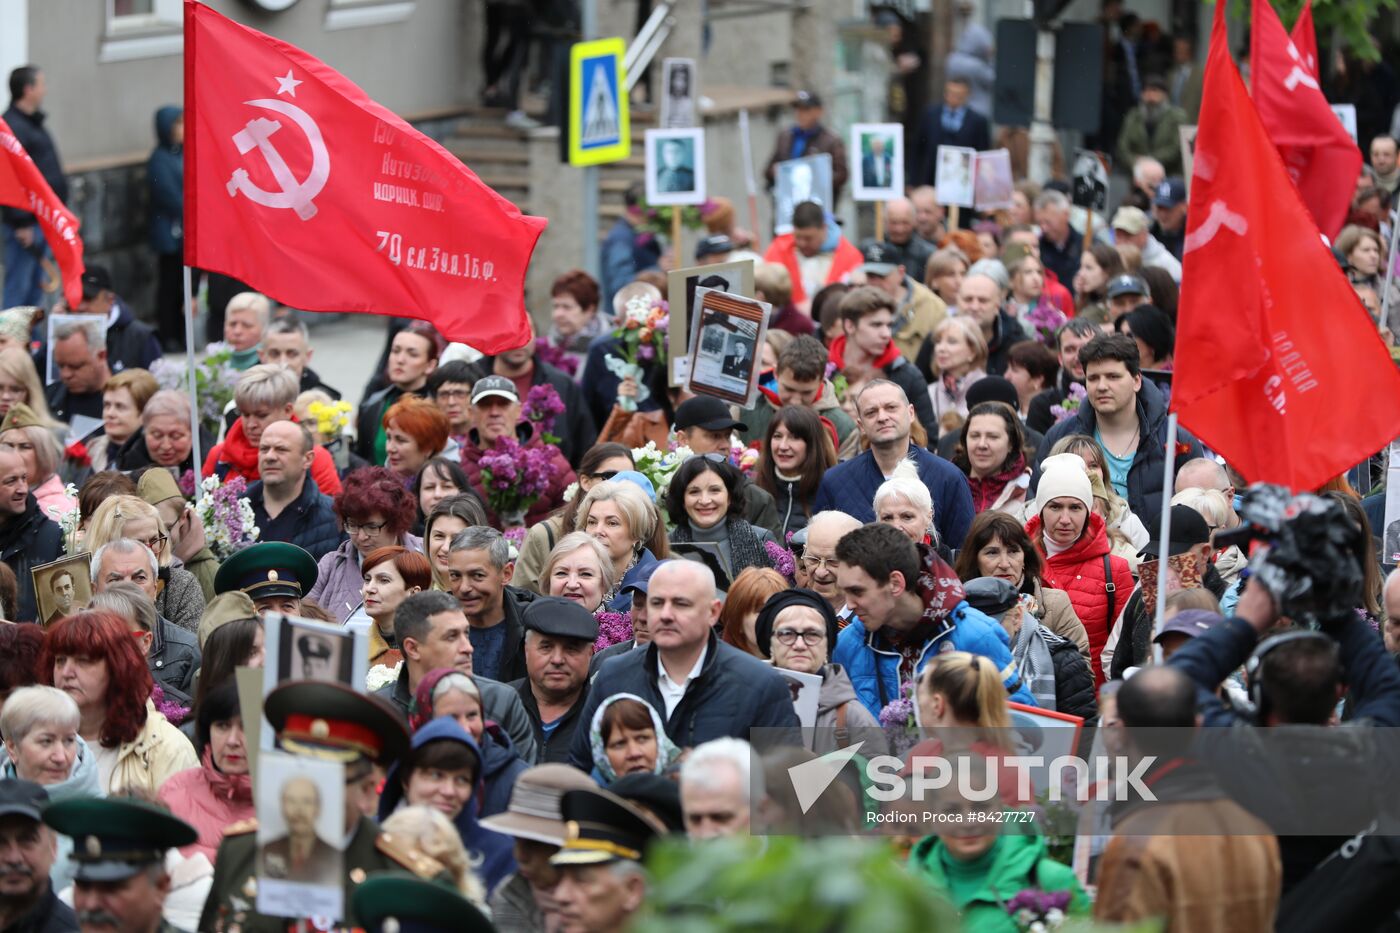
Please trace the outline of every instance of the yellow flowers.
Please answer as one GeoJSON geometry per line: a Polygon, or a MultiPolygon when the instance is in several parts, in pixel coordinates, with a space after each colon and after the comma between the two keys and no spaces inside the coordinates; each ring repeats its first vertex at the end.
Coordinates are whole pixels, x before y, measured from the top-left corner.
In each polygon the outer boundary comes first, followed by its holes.
{"type": "Polygon", "coordinates": [[[307,409],[307,413],[315,420],[317,432],[321,435],[327,437],[339,436],[350,423],[352,407],[347,401],[335,401],[328,404],[317,401],[310,404],[307,409]]]}

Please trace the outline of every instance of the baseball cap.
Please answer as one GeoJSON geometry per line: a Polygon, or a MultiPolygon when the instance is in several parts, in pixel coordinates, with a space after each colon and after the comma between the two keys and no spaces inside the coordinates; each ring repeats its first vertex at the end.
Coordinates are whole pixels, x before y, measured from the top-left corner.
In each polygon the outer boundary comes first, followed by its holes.
{"type": "Polygon", "coordinates": [[[32,782],[16,778],[14,779],[0,780],[0,816],[11,815],[21,815],[38,822],[42,820],[42,812],[49,802],[49,796],[42,786],[32,782]]]}
{"type": "Polygon", "coordinates": [[[82,293],[84,300],[90,300],[98,296],[102,291],[111,290],[112,286],[110,274],[105,267],[98,265],[87,265],[81,277],[82,293]]]}
{"type": "Polygon", "coordinates": [[[1138,235],[1148,230],[1150,226],[1150,222],[1145,212],[1138,208],[1130,205],[1121,207],[1114,213],[1111,223],[1112,230],[1121,230],[1130,235],[1138,235]]]}
{"type": "Polygon", "coordinates": [[[697,427],[712,431],[736,430],[747,432],[748,428],[746,424],[734,419],[727,404],[718,398],[703,395],[683,401],[675,410],[674,428],[679,431],[697,427]]]}
{"type": "Polygon", "coordinates": [[[1159,183],[1154,200],[1154,205],[1168,208],[1176,206],[1188,200],[1184,181],[1179,177],[1170,177],[1159,183]]]}
{"type": "Polygon", "coordinates": [[[823,106],[822,100],[818,94],[804,89],[797,92],[792,105],[798,108],[821,107],[823,106]]]}
{"type": "Polygon", "coordinates": [[[663,561],[656,561],[650,564],[638,564],[634,578],[620,586],[619,593],[640,593],[644,595],[648,594],[650,578],[663,561]]]}
{"type": "MultiPolygon", "coordinates": [[[[1183,505],[1176,505],[1171,508],[1170,520],[1171,524],[1167,555],[1170,556],[1182,553],[1195,546],[1209,542],[1211,534],[1211,529],[1202,516],[1193,508],[1183,505]]],[[[1160,557],[1160,543],[1157,538],[1160,534],[1160,528],[1154,528],[1154,538],[1143,549],[1142,553],[1155,557],[1160,557]]]]}
{"type": "Polygon", "coordinates": [[[513,402],[519,402],[519,397],[514,382],[506,377],[495,375],[490,375],[477,380],[472,389],[471,404],[476,405],[484,398],[493,396],[503,398],[513,402]]]}
{"type": "Polygon", "coordinates": [[[1106,288],[1107,297],[1111,299],[1124,295],[1133,295],[1146,296],[1151,292],[1145,282],[1137,276],[1130,274],[1121,274],[1111,279],[1106,288]]]}
{"type": "Polygon", "coordinates": [[[1164,624],[1162,630],[1154,637],[1153,642],[1161,642],[1164,636],[1171,633],[1185,634],[1188,638],[1193,638],[1208,630],[1224,619],[1220,615],[1207,610],[1191,609],[1179,612],[1164,624]]]}
{"type": "Polygon", "coordinates": [[[875,240],[867,240],[862,246],[861,252],[865,261],[861,268],[864,273],[880,276],[886,276],[896,271],[902,260],[900,252],[888,244],[875,240]]]}
{"type": "Polygon", "coordinates": [[[722,255],[731,252],[736,248],[732,240],[726,234],[714,234],[701,239],[697,244],[695,251],[696,261],[715,255],[722,255]]]}

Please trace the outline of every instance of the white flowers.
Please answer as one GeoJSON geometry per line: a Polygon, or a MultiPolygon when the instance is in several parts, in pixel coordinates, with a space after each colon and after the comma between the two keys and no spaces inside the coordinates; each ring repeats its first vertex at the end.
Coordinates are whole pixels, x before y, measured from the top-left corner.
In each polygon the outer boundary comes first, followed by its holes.
{"type": "Polygon", "coordinates": [[[398,678],[402,662],[392,667],[385,665],[375,665],[368,670],[366,681],[366,689],[371,692],[381,689],[396,682],[398,678]]]}
{"type": "Polygon", "coordinates": [[[643,295],[638,295],[629,300],[626,304],[624,310],[624,320],[634,320],[641,324],[645,324],[650,316],[653,306],[651,300],[643,295]]]}

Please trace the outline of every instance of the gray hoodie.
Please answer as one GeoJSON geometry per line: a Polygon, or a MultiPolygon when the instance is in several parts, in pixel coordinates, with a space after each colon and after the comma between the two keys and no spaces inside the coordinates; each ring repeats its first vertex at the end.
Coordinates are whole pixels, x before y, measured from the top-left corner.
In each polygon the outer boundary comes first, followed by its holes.
{"type": "MultiPolygon", "coordinates": [[[[81,797],[101,797],[106,796],[100,787],[96,757],[84,740],[77,736],[78,750],[72,770],[67,779],[44,787],[51,801],[55,802],[81,797]]],[[[53,891],[62,891],[72,883],[72,867],[69,856],[72,850],[72,839],[66,835],[55,834],[57,841],[57,855],[50,873],[53,891]]],[[[16,769],[6,749],[0,745],[0,778],[12,779],[17,777],[16,769]]]]}

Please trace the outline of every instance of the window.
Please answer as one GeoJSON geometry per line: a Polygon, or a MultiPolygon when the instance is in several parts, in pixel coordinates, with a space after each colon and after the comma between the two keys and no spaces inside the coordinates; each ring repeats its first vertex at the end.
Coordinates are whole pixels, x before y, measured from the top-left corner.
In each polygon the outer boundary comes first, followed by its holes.
{"type": "Polygon", "coordinates": [[[180,54],[183,49],[181,0],[105,0],[106,24],[104,39],[99,54],[99,64],[180,54]]]}
{"type": "Polygon", "coordinates": [[[107,35],[137,31],[161,30],[180,26],[182,18],[179,0],[107,0],[107,35]]]}
{"type": "Polygon", "coordinates": [[[406,21],[413,15],[415,5],[414,0],[330,0],[324,27],[329,30],[377,26],[406,21]]]}

